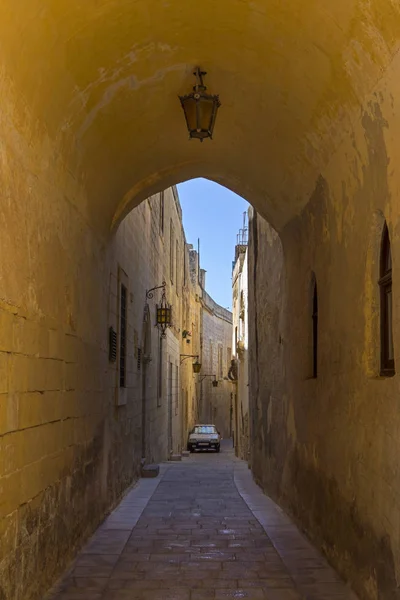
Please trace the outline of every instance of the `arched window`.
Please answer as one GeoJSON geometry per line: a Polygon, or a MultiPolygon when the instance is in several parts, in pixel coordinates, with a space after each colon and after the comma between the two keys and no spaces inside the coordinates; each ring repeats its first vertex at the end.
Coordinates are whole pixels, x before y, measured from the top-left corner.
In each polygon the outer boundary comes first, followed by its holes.
{"type": "Polygon", "coordinates": [[[314,279],[313,291],[312,308],[312,377],[315,378],[317,377],[318,363],[318,307],[317,284],[314,279]]]}
{"type": "Polygon", "coordinates": [[[380,291],[380,306],[381,328],[381,374],[387,376],[391,376],[395,374],[394,353],[392,327],[393,314],[392,311],[392,263],[389,234],[386,222],[382,234],[380,265],[380,277],[379,281],[380,291]]]}

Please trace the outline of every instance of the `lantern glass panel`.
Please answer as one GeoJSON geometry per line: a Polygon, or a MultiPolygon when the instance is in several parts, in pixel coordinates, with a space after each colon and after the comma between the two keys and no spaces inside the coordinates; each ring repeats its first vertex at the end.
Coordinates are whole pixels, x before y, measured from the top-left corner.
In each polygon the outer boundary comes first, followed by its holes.
{"type": "Polygon", "coordinates": [[[166,307],[162,307],[157,309],[157,323],[159,324],[163,324],[170,325],[171,321],[171,309],[166,307]]]}
{"type": "Polygon", "coordinates": [[[193,96],[187,96],[181,100],[182,102],[185,115],[189,132],[195,131],[197,126],[196,105],[196,101],[193,96]]]}
{"type": "Polygon", "coordinates": [[[197,103],[197,133],[199,137],[208,137],[211,133],[211,126],[213,118],[214,102],[212,98],[202,96],[197,103]]]}

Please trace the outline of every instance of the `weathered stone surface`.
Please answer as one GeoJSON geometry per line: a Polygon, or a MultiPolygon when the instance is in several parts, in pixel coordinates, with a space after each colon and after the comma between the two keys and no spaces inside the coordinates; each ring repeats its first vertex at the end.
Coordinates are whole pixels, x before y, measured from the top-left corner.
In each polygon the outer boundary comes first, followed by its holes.
{"type": "MultiPolygon", "coordinates": [[[[133,315],[143,325],[145,291],[170,275],[171,245],[160,236],[160,213],[153,202],[140,204],[134,231],[121,221],[134,205],[179,181],[204,175],[242,194],[279,228],[283,245],[274,267],[276,239],[270,234],[252,276],[257,277],[254,313],[256,347],[251,364],[255,403],[252,462],[257,477],[291,510],[343,571],[353,578],[367,598],[395,594],[400,580],[398,433],[398,382],[377,377],[379,325],[377,251],[383,216],[387,219],[392,240],[395,353],[398,359],[399,309],[397,289],[399,241],[399,69],[400,11],[397,1],[372,0],[368,2],[294,0],[290,3],[234,0],[228,3],[136,2],[46,2],[3,2],[0,11],[0,222],[1,287],[0,310],[0,532],[4,541],[0,566],[0,597],[41,598],[41,588],[55,576],[140,471],[142,398],[135,350],[146,338],[144,329],[132,327],[133,315]],[[212,144],[188,144],[176,96],[192,89],[193,57],[205,56],[209,90],[220,94],[223,104],[212,144]],[[129,280],[127,387],[120,389],[117,370],[108,361],[107,330],[118,322],[120,282],[129,280]],[[320,304],[320,378],[309,380],[309,285],[311,270],[317,275],[320,304]]],[[[157,460],[186,441],[180,433],[178,376],[170,393],[157,394],[155,372],[147,372],[153,403],[144,402],[154,436],[145,453],[147,460],[157,460]],[[167,411],[173,441],[166,440],[167,411]]],[[[160,354],[173,357],[172,367],[179,368],[180,341],[176,330],[160,354]]],[[[177,312],[186,301],[169,276],[168,296],[177,312]]],[[[194,404],[191,384],[185,406],[194,404]]]]}
{"type": "Polygon", "coordinates": [[[326,562],[275,504],[255,485],[245,463],[235,460],[230,444],[225,443],[222,454],[197,454],[182,464],[166,467],[155,490],[139,488],[133,489],[109,519],[115,519],[105,534],[101,529],[77,558],[72,568],[52,592],[51,600],[95,597],[97,593],[104,600],[221,600],[225,598],[246,598],[250,600],[319,600],[326,598],[357,600],[326,562]],[[139,520],[128,530],[120,530],[127,522],[128,515],[139,520]]]}
{"type": "MultiPolygon", "coordinates": [[[[389,131],[399,127],[398,114],[394,112],[390,89],[397,94],[399,86],[394,81],[394,71],[390,70],[362,111],[362,121],[354,123],[350,137],[330,159],[330,164],[317,179],[307,208],[277,235],[259,216],[253,221],[249,270],[251,279],[250,306],[250,370],[252,466],[256,478],[267,491],[292,513],[302,526],[344,576],[352,581],[364,598],[397,598],[400,573],[400,548],[398,530],[400,487],[397,440],[400,421],[395,399],[398,386],[397,377],[380,377],[379,280],[380,245],[384,221],[388,222],[393,260],[393,287],[398,276],[399,228],[398,181],[390,166],[399,151],[389,131]],[[312,375],[312,287],[314,276],[317,284],[318,302],[318,370],[316,379],[312,375]]],[[[394,290],[393,329],[396,367],[399,362],[398,340],[400,335],[399,297],[394,290]]]]}
{"type": "MultiPolygon", "coordinates": [[[[85,219],[65,200],[55,211],[59,197],[56,184],[52,195],[40,177],[31,185],[21,180],[19,189],[8,171],[17,169],[11,139],[7,154],[7,166],[0,161],[0,180],[9,182],[9,194],[30,196],[23,243],[17,243],[19,252],[25,249],[29,270],[4,263],[0,270],[8,301],[0,300],[0,532],[2,541],[0,553],[0,597],[38,599],[121,496],[129,485],[140,477],[141,459],[145,453],[147,461],[166,460],[169,451],[166,433],[170,419],[173,451],[178,453],[197,412],[194,375],[184,370],[179,374],[179,357],[182,345],[179,325],[185,317],[178,300],[174,310],[175,328],[167,333],[162,354],[162,387],[158,391],[159,332],[154,326],[154,301],[149,310],[150,320],[147,328],[143,325],[145,292],[159,281],[159,263],[164,264],[169,276],[170,258],[166,250],[173,228],[174,272],[168,279],[167,292],[169,298],[183,298],[190,309],[188,318],[200,320],[200,305],[195,302],[191,307],[190,277],[179,202],[173,189],[164,193],[164,236],[160,232],[160,196],[151,198],[126,219],[105,249],[91,229],[84,233],[85,219]],[[127,355],[125,388],[119,385],[118,371],[119,359],[110,363],[108,353],[108,326],[119,328],[120,283],[127,287],[127,355]],[[168,364],[173,365],[171,386],[169,378],[168,364]],[[35,281],[41,285],[34,291],[35,281]]],[[[0,207],[1,216],[12,228],[14,215],[7,203],[0,207]]],[[[15,240],[2,237],[2,253],[10,252],[15,240]]]]}
{"type": "Polygon", "coordinates": [[[174,462],[181,461],[182,459],[182,455],[180,454],[171,454],[169,458],[169,460],[174,462]]]}

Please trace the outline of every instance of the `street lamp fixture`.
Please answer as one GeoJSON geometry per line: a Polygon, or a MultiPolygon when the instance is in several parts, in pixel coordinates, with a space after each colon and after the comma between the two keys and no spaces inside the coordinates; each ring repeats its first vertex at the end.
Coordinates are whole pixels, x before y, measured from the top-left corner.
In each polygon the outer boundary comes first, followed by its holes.
{"type": "Polygon", "coordinates": [[[189,140],[193,138],[198,139],[202,142],[204,138],[212,138],[216,117],[218,109],[221,105],[218,95],[211,95],[206,92],[207,89],[203,82],[203,77],[206,72],[197,67],[193,74],[196,76],[196,84],[193,88],[193,92],[183,96],[179,96],[182,108],[184,112],[189,135],[189,140]]]}
{"type": "Polygon", "coordinates": [[[215,374],[205,374],[200,378],[200,382],[202,382],[205,377],[212,377],[214,378],[212,382],[213,387],[218,387],[218,381],[215,374]]]}
{"type": "Polygon", "coordinates": [[[156,324],[161,331],[161,337],[164,338],[166,337],[166,332],[167,328],[172,326],[172,310],[171,305],[168,304],[166,300],[166,283],[164,280],[161,285],[152,288],[146,291],[146,299],[152,299],[154,295],[154,290],[162,289],[161,303],[156,306],[156,324]]]}
{"type": "Polygon", "coordinates": [[[181,354],[180,357],[180,364],[181,364],[186,360],[189,358],[196,358],[196,361],[192,364],[193,372],[198,374],[201,370],[202,365],[199,361],[199,355],[191,355],[181,354]]]}

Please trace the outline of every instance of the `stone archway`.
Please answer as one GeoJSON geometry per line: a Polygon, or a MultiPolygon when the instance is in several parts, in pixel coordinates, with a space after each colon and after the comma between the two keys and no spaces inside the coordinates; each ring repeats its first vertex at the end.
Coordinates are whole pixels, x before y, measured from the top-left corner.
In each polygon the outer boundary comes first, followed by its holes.
{"type": "MultiPolygon", "coordinates": [[[[118,263],[124,251],[113,234],[124,215],[148,196],[176,182],[203,175],[243,195],[281,233],[289,286],[284,336],[277,336],[288,364],[271,365],[271,381],[286,384],[270,393],[279,418],[275,445],[260,448],[261,463],[271,469],[257,471],[264,484],[281,496],[320,543],[334,539],[328,551],[356,581],[360,589],[380,588],[398,579],[399,543],[392,536],[391,522],[397,522],[393,494],[397,453],[386,443],[385,430],[397,440],[395,403],[385,402],[378,414],[376,398],[395,398],[397,382],[364,381],[356,341],[359,329],[356,316],[335,309],[347,296],[357,306],[364,295],[355,288],[362,269],[362,218],[378,209],[389,215],[393,232],[398,228],[399,148],[398,87],[400,12],[398,3],[388,0],[291,1],[273,0],[188,3],[111,0],[57,2],[30,0],[29,5],[3,2],[0,12],[0,217],[2,224],[0,281],[2,398],[0,424],[12,450],[0,484],[10,491],[3,509],[5,555],[16,561],[16,530],[28,533],[17,540],[27,558],[18,582],[0,577],[5,596],[40,597],[39,565],[29,549],[42,547],[28,536],[32,522],[42,525],[44,578],[57,573],[59,557],[69,558],[74,544],[85,537],[135,474],[133,455],[120,451],[129,418],[123,406],[119,413],[99,409],[114,382],[108,375],[104,332],[115,313],[118,263]],[[298,291],[304,287],[303,275],[318,262],[321,316],[325,323],[324,372],[331,376],[331,389],[302,382],[295,378],[304,362],[300,340],[303,323],[298,291]],[[177,96],[191,89],[193,69],[197,64],[208,71],[206,85],[221,96],[222,105],[212,144],[189,143],[177,96]],[[364,431],[355,436],[361,415],[372,423],[383,414],[387,420],[372,438],[386,452],[387,470],[375,469],[376,489],[361,457],[373,457],[364,431]],[[318,394],[339,398],[328,427],[324,420],[318,394]],[[79,514],[86,529],[79,534],[70,525],[79,514]],[[350,532],[353,564],[346,562],[350,532]],[[340,445],[332,424],[347,437],[340,445]],[[344,338],[348,351],[343,361],[340,349],[344,338]],[[371,514],[372,491],[379,497],[371,514]],[[356,506],[354,488],[362,490],[356,506]]],[[[258,303],[267,307],[265,282],[260,282],[258,303]]],[[[266,266],[274,244],[266,234],[264,241],[266,266]]],[[[132,435],[134,451],[140,454],[140,438],[132,435]]],[[[396,237],[392,246],[395,265],[398,251],[396,237]]],[[[11,561],[3,572],[14,572],[11,561]]]]}

